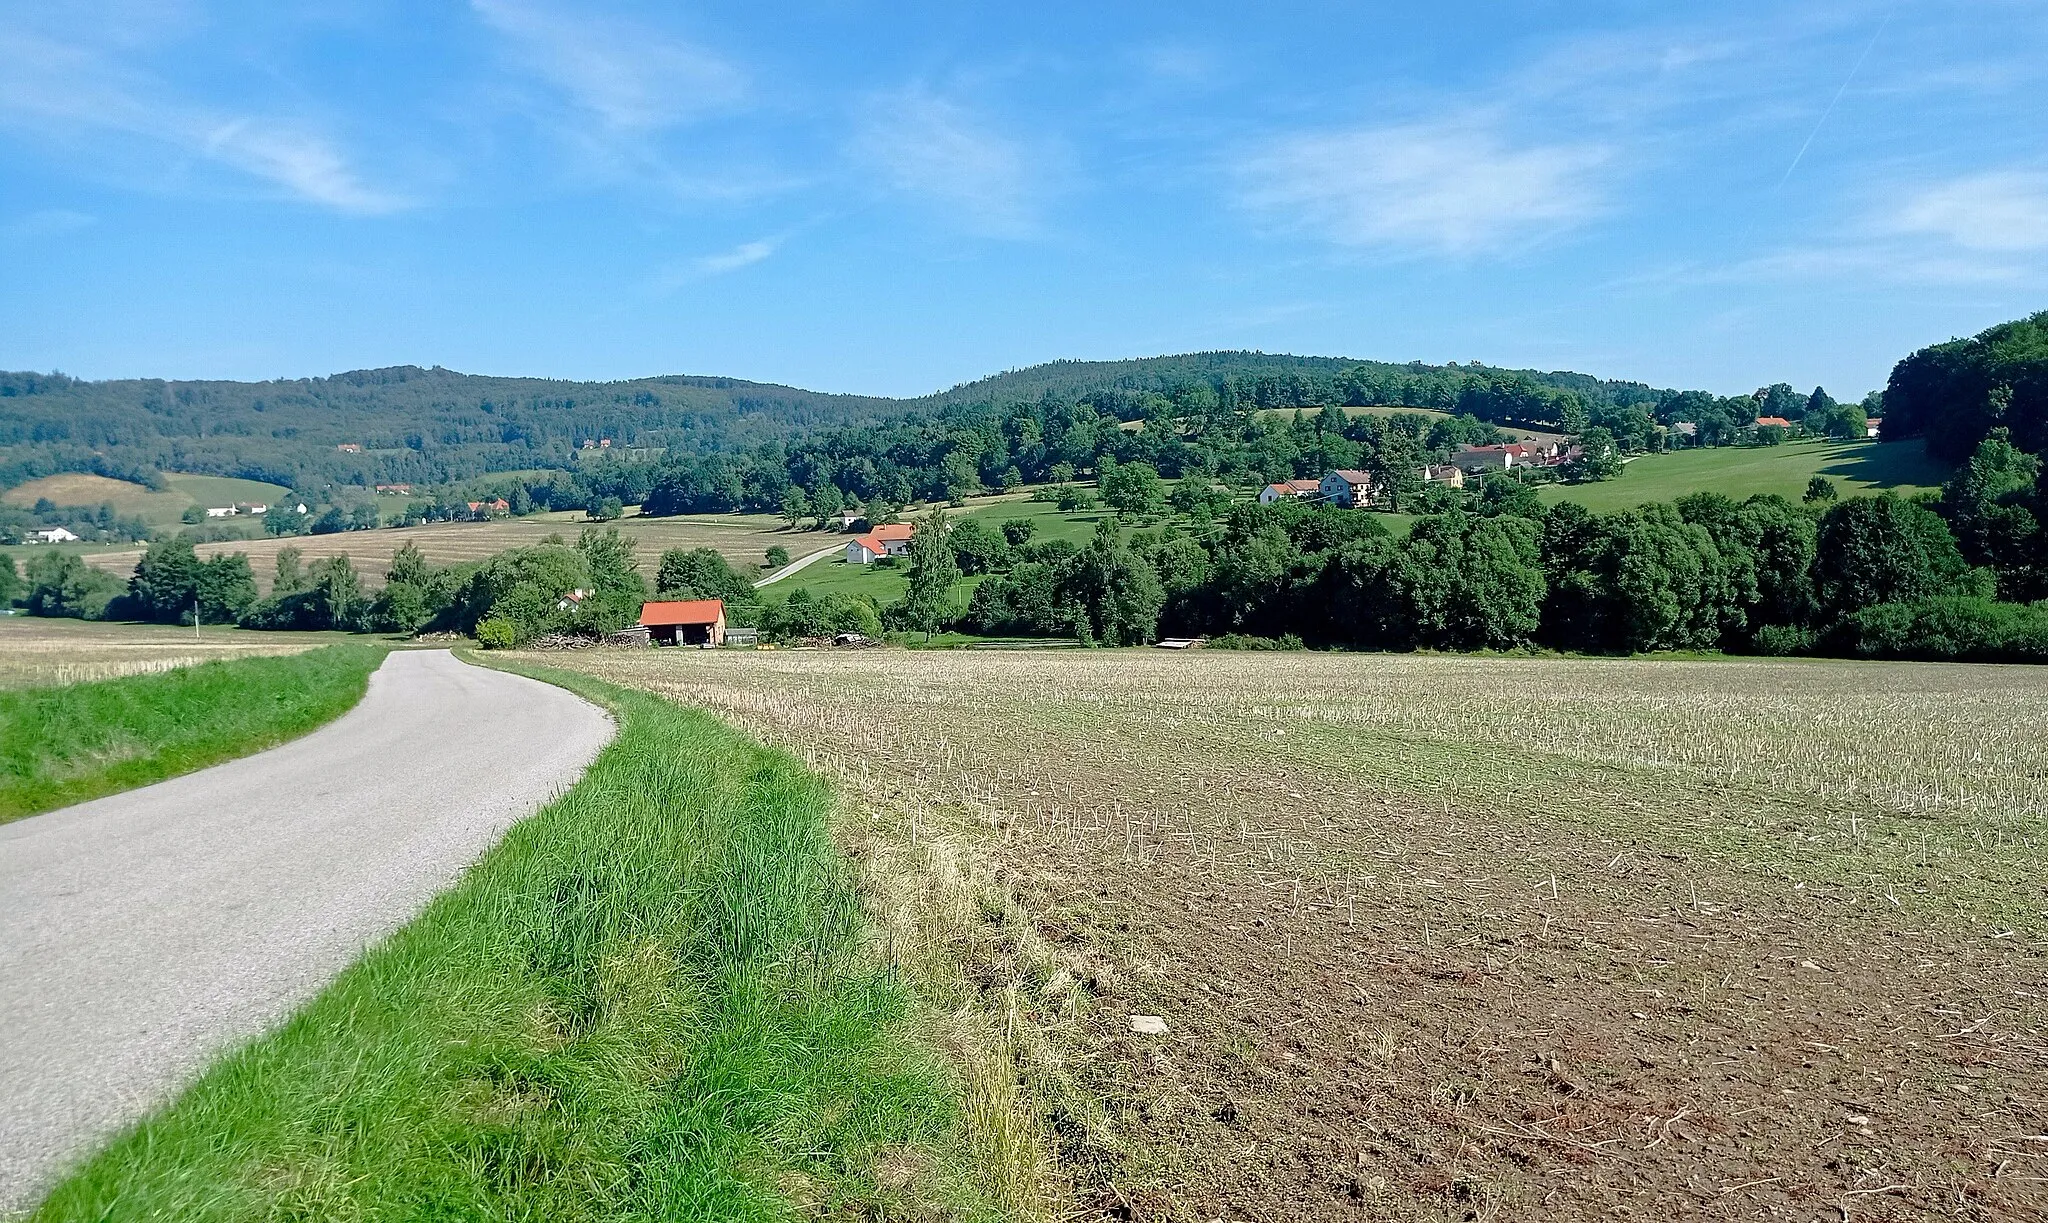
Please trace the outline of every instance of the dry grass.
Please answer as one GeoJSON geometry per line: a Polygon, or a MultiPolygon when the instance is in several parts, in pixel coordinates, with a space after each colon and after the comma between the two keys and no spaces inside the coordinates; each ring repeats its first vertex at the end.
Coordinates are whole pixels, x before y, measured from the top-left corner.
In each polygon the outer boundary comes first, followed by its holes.
{"type": "Polygon", "coordinates": [[[218,659],[298,654],[331,643],[343,635],[257,632],[226,628],[205,628],[197,637],[192,629],[167,626],[115,624],[13,616],[0,618],[0,689],[101,680],[134,674],[158,672],[218,659]]]}
{"type": "Polygon", "coordinates": [[[2048,810],[2048,670],[1792,662],[1602,661],[1360,656],[667,652],[579,655],[569,665],[707,707],[839,774],[857,817],[847,822],[899,957],[951,987],[989,1110],[1030,1111],[1081,1207],[1126,1217],[1467,1219],[1516,1217],[1909,1218],[2048,1217],[2048,956],[2041,823],[2048,810]],[[1169,1037],[1134,1036],[1130,1014],[1167,1016],[1169,1037]]]}
{"type": "MultiPolygon", "coordinates": [[[[407,542],[415,544],[433,565],[480,561],[504,549],[539,544],[552,534],[573,543],[586,523],[529,519],[510,519],[483,523],[440,523],[414,527],[287,538],[271,538],[200,545],[196,551],[203,557],[240,551],[248,554],[260,586],[267,592],[278,552],[287,546],[298,547],[308,561],[339,554],[348,554],[355,568],[378,582],[388,570],[391,558],[407,542]]],[[[832,542],[827,535],[788,531],[779,519],[764,515],[732,515],[697,518],[627,518],[615,524],[632,540],[643,571],[651,577],[662,551],[674,548],[712,547],[744,570],[761,565],[767,548],[779,542],[796,554],[832,542]]],[[[125,577],[131,574],[143,551],[136,549],[90,555],[86,559],[92,566],[125,577]]]]}

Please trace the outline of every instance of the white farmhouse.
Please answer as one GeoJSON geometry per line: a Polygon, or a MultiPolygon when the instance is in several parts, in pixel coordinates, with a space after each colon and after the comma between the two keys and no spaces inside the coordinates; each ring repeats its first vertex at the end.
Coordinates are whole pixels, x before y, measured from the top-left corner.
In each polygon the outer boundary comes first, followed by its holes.
{"type": "Polygon", "coordinates": [[[1359,470],[1341,469],[1328,472],[1320,482],[1319,489],[1322,499],[1330,504],[1348,507],[1358,507],[1366,505],[1371,501],[1374,482],[1370,474],[1359,470]]]}
{"type": "Polygon", "coordinates": [[[43,543],[54,543],[77,542],[81,538],[64,527],[60,526],[33,532],[34,538],[43,543]]]}

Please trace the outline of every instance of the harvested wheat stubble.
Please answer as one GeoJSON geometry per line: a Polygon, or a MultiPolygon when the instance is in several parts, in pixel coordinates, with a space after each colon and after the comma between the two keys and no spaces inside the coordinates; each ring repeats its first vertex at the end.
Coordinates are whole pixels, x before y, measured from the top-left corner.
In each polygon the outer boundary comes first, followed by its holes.
{"type": "MultiPolygon", "coordinates": [[[[641,569],[651,578],[662,552],[670,549],[710,547],[741,566],[759,564],[768,547],[780,542],[794,551],[831,543],[830,535],[788,532],[778,518],[762,515],[729,515],[698,518],[629,518],[607,525],[536,519],[518,519],[473,523],[438,523],[415,527],[203,544],[195,548],[200,557],[246,552],[261,590],[269,591],[277,555],[285,546],[298,548],[307,562],[345,553],[356,570],[381,582],[393,555],[408,542],[418,547],[432,565],[479,562],[504,549],[537,545],[555,534],[572,545],[586,525],[615,526],[632,542],[641,569]]],[[[143,552],[139,549],[87,555],[87,564],[125,578],[130,575],[143,552]]]]}
{"type": "Polygon", "coordinates": [[[9,688],[93,681],[161,671],[218,659],[296,654],[329,644],[340,634],[267,633],[209,627],[196,635],[191,627],[105,623],[17,616],[0,618],[0,686],[9,688]]]}
{"type": "Polygon", "coordinates": [[[886,835],[950,840],[1000,873],[1028,927],[1012,934],[1051,947],[1058,968],[992,957],[983,994],[1023,997],[1039,1105],[1060,1166],[1089,1212],[1135,1218],[2048,1218],[2048,972],[2041,826],[2048,809],[2048,670],[1904,665],[1130,653],[920,654],[611,654],[566,664],[707,706],[837,772],[886,835]],[[1165,1017],[1170,1036],[1134,1035],[1131,1014],[1165,1017]]]}

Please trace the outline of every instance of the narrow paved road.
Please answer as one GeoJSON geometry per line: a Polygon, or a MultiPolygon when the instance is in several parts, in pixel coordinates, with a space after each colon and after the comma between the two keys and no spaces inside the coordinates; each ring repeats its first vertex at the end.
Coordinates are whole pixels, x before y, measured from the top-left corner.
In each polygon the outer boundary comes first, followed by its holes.
{"type": "Polygon", "coordinates": [[[613,734],[606,714],[557,687],[460,663],[445,651],[394,652],[373,677],[363,702],[333,724],[281,747],[163,783],[0,826],[0,1212],[23,1208],[107,1138],[171,1097],[215,1057],[285,1018],[370,945],[407,921],[519,820],[572,783],[613,734]]]}
{"type": "Polygon", "coordinates": [[[846,542],[841,541],[800,557],[773,573],[752,583],[757,589],[779,581],[801,570],[814,563],[825,559],[843,551],[846,542]]]}

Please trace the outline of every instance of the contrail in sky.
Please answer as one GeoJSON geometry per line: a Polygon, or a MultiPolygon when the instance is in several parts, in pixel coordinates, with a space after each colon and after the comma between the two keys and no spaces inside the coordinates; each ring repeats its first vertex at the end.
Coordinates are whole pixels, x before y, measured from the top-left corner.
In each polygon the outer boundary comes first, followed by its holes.
{"type": "Polygon", "coordinates": [[[1840,87],[1774,189],[1774,193],[1783,186],[1802,159],[1830,115],[1856,77],[1875,44],[1888,26],[1892,15],[1888,12],[1840,87]]]}

